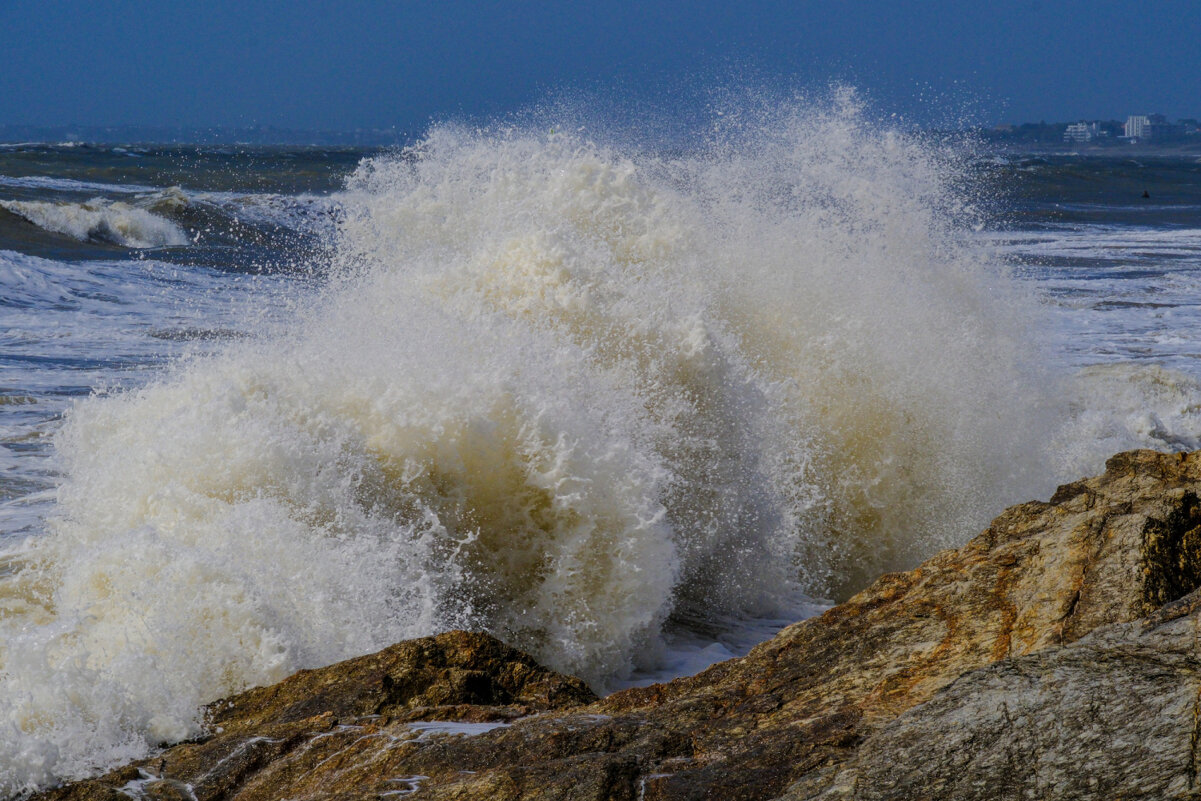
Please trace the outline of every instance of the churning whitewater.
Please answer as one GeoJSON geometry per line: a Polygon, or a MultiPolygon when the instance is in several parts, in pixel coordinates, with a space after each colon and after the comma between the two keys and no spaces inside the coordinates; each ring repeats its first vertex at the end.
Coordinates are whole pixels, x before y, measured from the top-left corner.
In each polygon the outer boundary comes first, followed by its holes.
{"type": "Polygon", "coordinates": [[[1088,446],[1061,463],[1054,386],[1043,370],[1034,306],[963,231],[974,215],[953,157],[869,122],[849,103],[800,107],[724,127],[682,156],[595,144],[586,132],[438,127],[412,150],[364,161],[342,194],[328,281],[285,322],[173,366],[143,388],[80,400],[55,436],[62,481],[47,531],[8,551],[0,571],[0,795],[87,773],[199,732],[199,706],[226,694],[413,637],[456,627],[486,630],[601,689],[665,664],[673,631],[702,632],[725,621],[790,615],[804,599],[840,596],[876,575],[962,541],[1005,504],[1038,495],[1097,456],[1088,446]]]}

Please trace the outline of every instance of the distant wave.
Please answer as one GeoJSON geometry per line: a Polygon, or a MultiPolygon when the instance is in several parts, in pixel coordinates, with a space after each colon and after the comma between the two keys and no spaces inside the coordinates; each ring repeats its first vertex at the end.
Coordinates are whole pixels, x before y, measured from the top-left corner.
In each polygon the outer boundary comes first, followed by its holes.
{"type": "Polygon", "coordinates": [[[207,191],[174,187],[158,188],[135,184],[119,184],[40,176],[0,176],[0,187],[41,190],[42,199],[0,200],[0,208],[50,233],[69,236],[79,241],[142,248],[183,246],[198,240],[240,241],[249,234],[260,238],[282,228],[317,237],[330,237],[335,230],[340,212],[338,200],[327,195],[207,191]],[[99,193],[94,198],[79,200],[79,193],[99,193]],[[187,232],[203,232],[195,237],[187,232]]]}
{"type": "Polygon", "coordinates": [[[68,236],[79,241],[111,244],[135,248],[148,248],[190,245],[191,239],[180,226],[141,207],[124,202],[98,198],[83,202],[0,200],[0,207],[47,231],[68,236]]]}

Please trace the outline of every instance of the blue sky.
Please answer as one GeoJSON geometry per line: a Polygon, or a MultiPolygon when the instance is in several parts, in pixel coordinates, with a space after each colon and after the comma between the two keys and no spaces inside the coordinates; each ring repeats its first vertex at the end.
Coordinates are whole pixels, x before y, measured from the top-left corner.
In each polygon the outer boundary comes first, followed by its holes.
{"type": "Polygon", "coordinates": [[[496,117],[564,92],[605,98],[619,114],[623,103],[644,104],[670,113],[716,88],[752,86],[819,91],[834,81],[857,86],[879,113],[897,113],[921,124],[1106,118],[1158,111],[1173,117],[1201,115],[1201,3],[1172,0],[1145,2],[1019,0],[983,2],[831,0],[824,2],[690,2],[592,3],[322,0],[165,2],[121,0],[8,0],[0,4],[0,123],[246,125],[331,129],[392,126],[418,132],[432,119],[496,117]]]}

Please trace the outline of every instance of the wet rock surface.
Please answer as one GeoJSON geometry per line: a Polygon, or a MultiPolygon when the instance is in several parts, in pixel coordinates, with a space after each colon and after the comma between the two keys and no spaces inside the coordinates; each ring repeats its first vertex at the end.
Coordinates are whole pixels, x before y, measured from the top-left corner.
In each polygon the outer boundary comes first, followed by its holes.
{"type": "Polygon", "coordinates": [[[209,708],[210,735],[102,776],[44,792],[43,799],[311,799],[407,797],[433,799],[846,799],[1191,798],[1201,794],[1201,639],[1201,455],[1137,451],[1112,457],[1104,475],[1062,486],[1049,501],[1012,506],[963,548],[938,554],[913,571],[887,575],[825,615],[793,625],[748,654],[687,678],[596,699],[580,681],[550,672],[489,636],[458,632],[402,643],[373,655],[312,671],[217,702],[209,708]]]}

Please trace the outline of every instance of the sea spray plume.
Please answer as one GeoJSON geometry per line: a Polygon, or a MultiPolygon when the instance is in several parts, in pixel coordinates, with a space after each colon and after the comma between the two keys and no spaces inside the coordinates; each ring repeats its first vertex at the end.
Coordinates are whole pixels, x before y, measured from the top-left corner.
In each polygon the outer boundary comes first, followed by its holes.
{"type": "MultiPolygon", "coordinates": [[[[470,325],[515,324],[558,352],[578,353],[590,373],[614,387],[622,401],[609,409],[619,428],[637,431],[638,447],[666,478],[655,497],[677,557],[675,587],[661,587],[663,608],[678,600],[695,601],[712,611],[765,611],[777,607],[796,585],[793,520],[817,496],[801,474],[809,452],[807,434],[762,381],[714,312],[707,259],[688,237],[704,225],[688,198],[659,185],[632,160],[567,136],[532,137],[517,133],[475,136],[444,128],[429,138],[416,158],[373,162],[363,167],[348,194],[343,253],[355,277],[373,297],[398,296],[400,287],[431,298],[470,325]],[[785,499],[771,474],[771,468],[793,471],[782,483],[794,495],[785,499]],[[768,466],[763,459],[777,450],[789,455],[768,466]]],[[[501,550],[509,547],[505,528],[489,527],[501,550]]]]}
{"type": "Polygon", "coordinates": [[[745,352],[755,354],[765,375],[790,387],[796,407],[807,410],[817,431],[814,474],[831,509],[828,537],[802,546],[816,548],[804,562],[829,565],[827,591],[840,595],[883,571],[914,563],[935,548],[949,546],[1000,508],[1003,499],[1046,492],[1050,485],[1044,442],[1054,429],[1055,380],[1040,370],[1040,313],[984,250],[964,238],[965,226],[979,224],[977,188],[966,181],[969,153],[865,122],[862,106],[852,91],[839,90],[828,106],[796,105],[725,114],[704,157],[681,164],[694,195],[704,203],[713,262],[726,266],[721,305],[745,352]]]}
{"type": "Polygon", "coordinates": [[[483,628],[602,688],[661,649],[663,628],[782,611],[798,592],[840,592],[880,569],[903,566],[981,525],[1002,503],[1050,480],[1039,460],[1038,390],[1023,365],[1018,307],[1004,280],[955,236],[953,170],[918,142],[869,123],[847,99],[747,116],[690,155],[645,156],[548,129],[436,129],[412,152],[365,161],[343,195],[336,272],[320,299],[286,327],[177,366],[145,389],[81,402],[57,438],[65,478],[51,531],[16,555],[0,592],[0,786],[14,789],[81,774],[196,731],[198,706],[225,693],[453,625],[483,628]]]}
{"type": "MultiPolygon", "coordinates": [[[[752,531],[750,550],[794,557],[802,585],[811,592],[837,592],[951,542],[1010,497],[1040,490],[1048,483],[1041,440],[1050,428],[1022,327],[1033,319],[1007,281],[960,239],[956,223],[969,198],[956,187],[957,165],[913,139],[867,124],[850,96],[833,108],[791,107],[783,111],[730,114],[701,154],[677,159],[634,158],[566,134],[538,138],[515,132],[436,131],[409,160],[370,162],[357,177],[344,238],[346,262],[373,275],[399,271],[467,310],[488,308],[557,332],[629,378],[631,391],[646,394],[648,412],[670,432],[657,447],[682,491],[664,504],[684,548],[705,542],[696,559],[730,567],[710,538],[681,534],[701,520],[716,520],[728,538],[752,531]],[[689,426],[703,426],[712,445],[721,426],[746,432],[764,426],[789,433],[722,442],[723,459],[752,458],[765,480],[755,484],[763,496],[713,504],[726,515],[738,509],[776,523],[748,527],[686,506],[709,490],[742,486],[689,459],[703,450],[684,446],[689,426]],[[713,400],[713,393],[730,389],[729,375],[684,375],[671,364],[673,335],[664,328],[695,319],[708,349],[743,378],[764,407],[756,423],[736,408],[749,400],[713,400]],[[683,414],[670,400],[706,397],[683,414]]],[[[740,582],[682,580],[677,596],[702,591],[701,603],[740,582]]],[[[684,560],[685,576],[703,568],[684,560]]]]}

